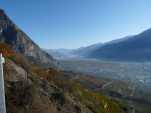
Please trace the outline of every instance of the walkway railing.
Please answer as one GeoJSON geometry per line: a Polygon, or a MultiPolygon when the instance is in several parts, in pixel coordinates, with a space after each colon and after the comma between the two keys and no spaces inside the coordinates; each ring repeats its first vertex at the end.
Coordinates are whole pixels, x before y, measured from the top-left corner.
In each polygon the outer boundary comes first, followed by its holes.
{"type": "Polygon", "coordinates": [[[5,94],[4,81],[3,69],[3,65],[5,62],[5,60],[1,53],[0,54],[0,113],[6,113],[6,109],[5,98],[5,94]]]}

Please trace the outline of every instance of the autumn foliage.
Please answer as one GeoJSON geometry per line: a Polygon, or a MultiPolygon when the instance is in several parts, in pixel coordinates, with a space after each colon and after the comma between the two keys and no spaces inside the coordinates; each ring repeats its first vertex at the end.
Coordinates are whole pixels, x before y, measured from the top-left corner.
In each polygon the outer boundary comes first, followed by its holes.
{"type": "Polygon", "coordinates": [[[2,53],[4,57],[10,57],[14,56],[14,53],[9,45],[4,43],[0,43],[0,53],[2,53]]]}

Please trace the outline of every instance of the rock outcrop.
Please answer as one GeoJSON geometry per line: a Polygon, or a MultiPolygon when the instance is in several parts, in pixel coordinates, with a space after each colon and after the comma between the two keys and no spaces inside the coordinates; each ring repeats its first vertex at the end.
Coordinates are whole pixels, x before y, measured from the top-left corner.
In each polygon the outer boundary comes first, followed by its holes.
{"type": "Polygon", "coordinates": [[[34,63],[41,64],[43,64],[49,66],[55,67],[57,64],[56,60],[53,59],[53,57],[45,52],[36,44],[21,30],[8,18],[4,11],[0,9],[0,42],[9,44],[10,45],[11,45],[14,51],[20,53],[24,55],[34,63]]]}

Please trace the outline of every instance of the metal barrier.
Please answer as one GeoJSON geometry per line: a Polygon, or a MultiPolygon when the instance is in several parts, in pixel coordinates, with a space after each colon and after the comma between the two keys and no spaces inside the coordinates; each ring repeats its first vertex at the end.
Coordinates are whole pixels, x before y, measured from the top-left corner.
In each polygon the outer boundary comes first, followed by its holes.
{"type": "Polygon", "coordinates": [[[3,69],[3,65],[5,62],[5,60],[1,53],[0,54],[0,113],[6,113],[6,109],[5,98],[5,94],[4,81],[3,69]]]}

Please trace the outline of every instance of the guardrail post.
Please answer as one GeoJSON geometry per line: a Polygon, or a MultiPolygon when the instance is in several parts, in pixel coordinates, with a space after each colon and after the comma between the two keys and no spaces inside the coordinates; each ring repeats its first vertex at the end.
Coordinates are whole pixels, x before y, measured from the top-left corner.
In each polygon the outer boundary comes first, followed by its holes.
{"type": "Polygon", "coordinates": [[[3,67],[4,62],[5,64],[5,60],[1,53],[0,54],[0,113],[6,113],[6,109],[5,98],[5,93],[4,80],[3,67]]]}

